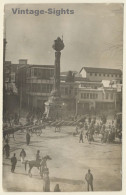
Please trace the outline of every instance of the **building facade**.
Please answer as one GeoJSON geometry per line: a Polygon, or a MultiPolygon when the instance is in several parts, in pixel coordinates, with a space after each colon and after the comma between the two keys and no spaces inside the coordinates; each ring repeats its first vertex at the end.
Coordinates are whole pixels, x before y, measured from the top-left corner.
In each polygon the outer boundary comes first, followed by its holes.
{"type": "Polygon", "coordinates": [[[116,106],[115,104],[116,98],[116,89],[112,88],[104,89],[106,88],[102,87],[97,89],[89,89],[91,88],[84,89],[83,87],[79,87],[77,99],[78,108],[78,113],[81,114],[89,114],[87,113],[95,114],[99,114],[103,112],[110,113],[115,110],[116,106]]]}
{"type": "Polygon", "coordinates": [[[122,79],[122,71],[119,69],[114,69],[100,68],[84,67],[80,70],[80,74],[81,74],[83,78],[86,78],[90,80],[91,81],[96,81],[101,82],[103,80],[108,80],[112,81],[113,80],[117,80],[121,81],[122,79]]]}
{"type": "MultiPolygon", "coordinates": [[[[121,108],[122,96],[122,74],[121,70],[115,69],[111,69],[83,67],[79,73],[74,71],[62,72],[60,76],[60,89],[61,97],[68,113],[72,113],[72,115],[78,115],[91,113],[96,114],[104,112],[108,113],[109,112],[121,111],[122,107],[121,108]]],[[[15,69],[15,75],[14,77],[11,70],[12,79],[16,78],[16,86],[17,86],[20,103],[20,109],[26,108],[28,110],[34,110],[38,109],[44,112],[45,107],[45,103],[50,95],[54,85],[54,65],[31,65],[27,64],[27,60],[19,60],[19,64],[13,65],[13,67],[17,67],[15,69]]]]}
{"type": "Polygon", "coordinates": [[[28,67],[26,71],[26,90],[27,104],[29,108],[37,108],[42,110],[43,113],[45,104],[44,106],[45,101],[47,101],[50,94],[53,88],[54,79],[54,66],[52,65],[32,65],[28,67]]]}

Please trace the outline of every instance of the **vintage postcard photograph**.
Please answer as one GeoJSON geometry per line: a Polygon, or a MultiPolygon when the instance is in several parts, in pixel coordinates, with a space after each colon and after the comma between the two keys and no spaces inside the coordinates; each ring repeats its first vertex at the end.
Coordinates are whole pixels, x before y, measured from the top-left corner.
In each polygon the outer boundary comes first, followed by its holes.
{"type": "Polygon", "coordinates": [[[4,4],[3,56],[3,97],[2,146],[3,150],[2,157],[2,184],[4,192],[86,192],[90,191],[99,192],[107,192],[122,191],[122,113],[123,59],[124,3],[53,3],[40,3],[16,4],[4,4]]]}

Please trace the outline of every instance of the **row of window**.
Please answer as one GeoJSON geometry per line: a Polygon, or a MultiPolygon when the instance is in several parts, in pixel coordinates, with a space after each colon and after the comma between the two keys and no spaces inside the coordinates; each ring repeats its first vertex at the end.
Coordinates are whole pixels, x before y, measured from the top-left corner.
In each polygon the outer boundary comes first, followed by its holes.
{"type": "MultiPolygon", "coordinates": [[[[53,84],[46,84],[35,83],[31,84],[27,84],[27,91],[29,92],[44,93],[51,93],[51,92],[53,88],[53,84]]],[[[64,95],[77,95],[77,90],[76,88],[71,90],[71,89],[67,87],[68,88],[61,88],[61,94],[64,95]]],[[[81,93],[81,99],[98,99],[98,94],[94,93],[81,93]]],[[[102,95],[102,99],[109,99],[113,100],[114,96],[114,94],[112,93],[108,94],[110,93],[106,93],[102,95]]]]}
{"type": "Polygon", "coordinates": [[[43,93],[50,93],[52,91],[53,85],[51,84],[40,84],[35,83],[31,84],[27,84],[27,91],[30,92],[43,93]]]}
{"type": "Polygon", "coordinates": [[[26,74],[27,77],[31,77],[32,76],[31,73],[31,68],[28,68],[26,74]]]}
{"type": "MultiPolygon", "coordinates": [[[[31,92],[42,93],[50,93],[51,92],[53,88],[53,84],[45,84],[37,83],[33,83],[31,84],[27,84],[27,92],[31,92]]],[[[64,95],[77,95],[77,88],[72,89],[67,87],[61,87],[61,94],[64,95]]]]}
{"type": "Polygon", "coordinates": [[[45,79],[47,78],[48,80],[49,78],[54,76],[54,70],[52,69],[42,69],[34,68],[34,76],[37,77],[45,79]]]}
{"type": "MultiPolygon", "coordinates": [[[[98,94],[92,93],[81,93],[81,99],[97,99],[98,98],[98,94]]],[[[109,99],[113,100],[114,96],[114,94],[112,93],[108,94],[110,93],[105,93],[104,95],[103,93],[102,99],[109,99]]]]}
{"type": "Polygon", "coordinates": [[[42,69],[38,68],[34,68],[32,69],[28,69],[27,72],[27,77],[31,77],[32,76],[44,79],[49,79],[49,78],[54,76],[54,69],[44,69],[40,68],[42,69]]]}
{"type": "Polygon", "coordinates": [[[81,99],[97,99],[98,98],[98,94],[92,93],[81,93],[81,99]]]}
{"type": "Polygon", "coordinates": [[[113,93],[108,94],[110,93],[107,93],[103,94],[103,99],[109,99],[113,100],[114,96],[113,93]]]}
{"type": "Polygon", "coordinates": [[[100,105],[99,101],[96,105],[96,109],[98,110],[102,109],[106,110],[113,109],[115,107],[114,103],[101,103],[100,105]]]}
{"type": "Polygon", "coordinates": [[[65,88],[61,87],[61,94],[64,95],[77,95],[77,88],[73,88],[75,89],[71,88],[73,89],[67,87],[63,87],[65,88]]]}
{"type": "Polygon", "coordinates": [[[92,75],[98,76],[102,76],[113,77],[117,77],[121,78],[121,74],[108,74],[102,73],[104,74],[100,73],[90,73],[90,76],[94,76],[92,75]]]}
{"type": "Polygon", "coordinates": [[[100,85],[87,84],[82,83],[81,86],[82,87],[88,88],[97,89],[100,85]]]}

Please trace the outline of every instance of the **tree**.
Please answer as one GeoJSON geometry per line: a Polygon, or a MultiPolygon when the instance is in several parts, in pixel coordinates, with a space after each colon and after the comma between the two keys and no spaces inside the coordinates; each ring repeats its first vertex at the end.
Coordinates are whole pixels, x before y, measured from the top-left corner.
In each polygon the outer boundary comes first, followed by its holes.
{"type": "Polygon", "coordinates": [[[74,74],[72,71],[69,71],[66,78],[66,82],[74,82],[75,75],[74,74]]]}

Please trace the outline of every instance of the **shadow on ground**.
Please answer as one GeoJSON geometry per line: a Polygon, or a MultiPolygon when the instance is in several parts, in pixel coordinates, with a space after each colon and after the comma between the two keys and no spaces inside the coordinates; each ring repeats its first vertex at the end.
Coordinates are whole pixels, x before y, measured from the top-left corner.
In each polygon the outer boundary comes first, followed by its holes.
{"type": "Polygon", "coordinates": [[[51,177],[50,180],[52,182],[59,182],[68,184],[79,185],[85,183],[81,180],[75,180],[62,178],[51,177]]]}

